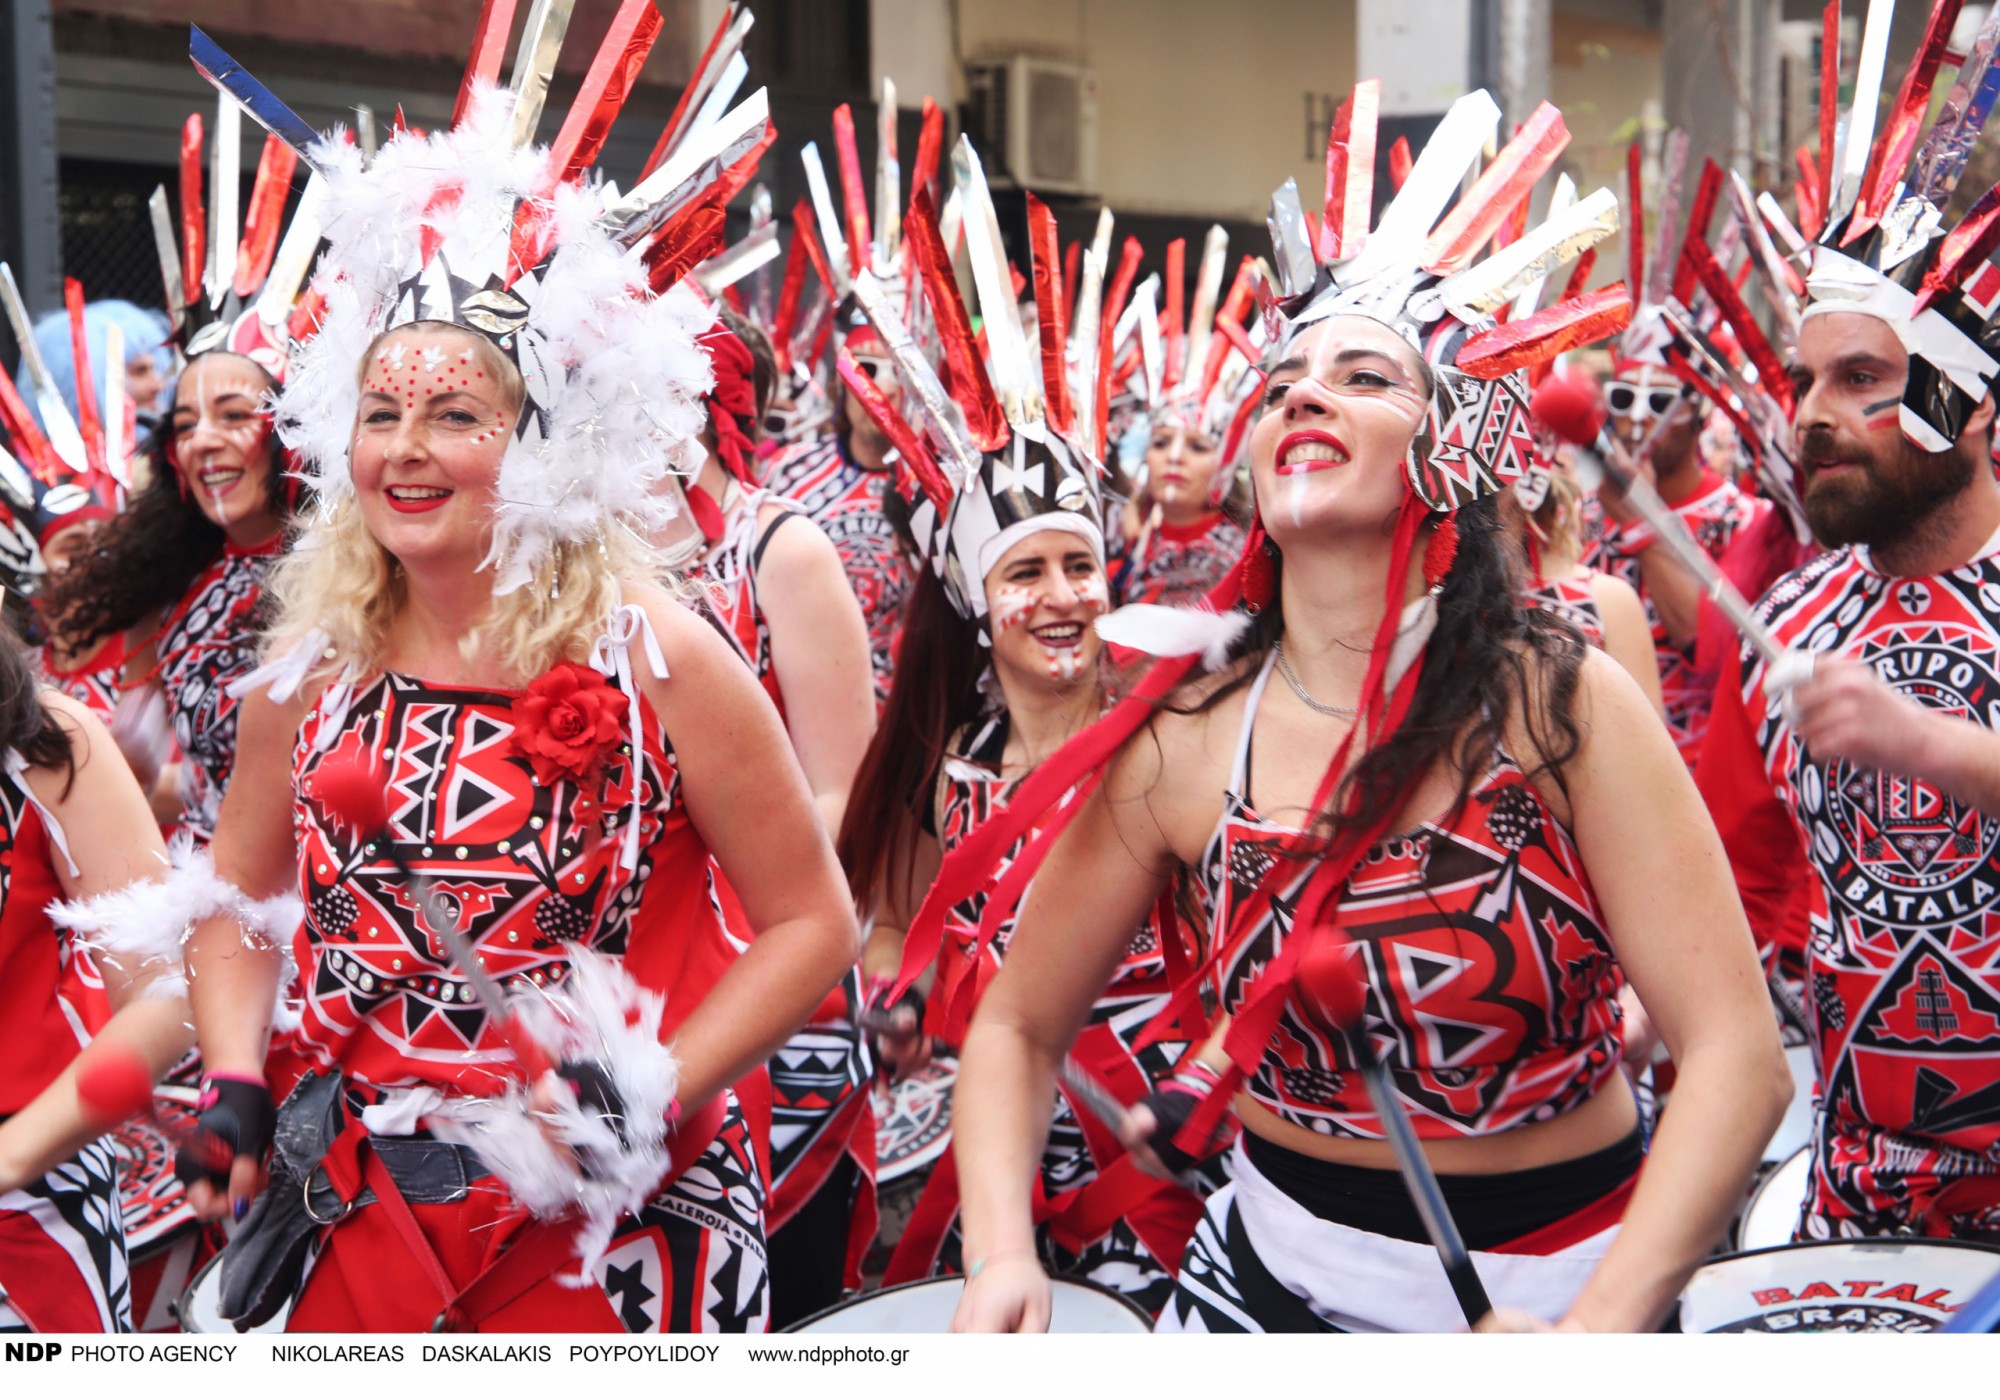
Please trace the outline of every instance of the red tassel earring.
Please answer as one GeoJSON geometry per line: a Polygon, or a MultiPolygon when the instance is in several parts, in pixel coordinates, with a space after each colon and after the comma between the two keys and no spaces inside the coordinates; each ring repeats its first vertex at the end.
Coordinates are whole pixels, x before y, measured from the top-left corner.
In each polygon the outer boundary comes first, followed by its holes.
{"type": "Polygon", "coordinates": [[[1455,512],[1445,514],[1441,522],[1434,528],[1426,547],[1423,568],[1426,585],[1433,590],[1439,587],[1450,571],[1456,559],[1459,541],[1455,512]]]}
{"type": "Polygon", "coordinates": [[[1270,604],[1275,595],[1276,577],[1273,546],[1262,527],[1261,518],[1253,519],[1250,537],[1238,566],[1242,601],[1247,612],[1256,615],[1270,604]]]}

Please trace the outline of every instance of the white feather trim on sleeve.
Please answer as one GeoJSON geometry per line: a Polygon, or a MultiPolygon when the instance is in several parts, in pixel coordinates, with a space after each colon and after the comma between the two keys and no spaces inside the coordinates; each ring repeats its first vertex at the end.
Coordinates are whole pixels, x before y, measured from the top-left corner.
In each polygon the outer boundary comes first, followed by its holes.
{"type": "Polygon", "coordinates": [[[658,1039],[665,998],[639,986],[615,959],[580,948],[573,954],[571,975],[561,988],[515,1002],[529,1031],[557,1062],[593,1062],[609,1070],[625,1108],[623,1129],[579,1106],[567,1083],[553,1080],[558,1108],[551,1116],[550,1131],[588,1165],[586,1174],[575,1171],[557,1153],[529,1106],[529,1086],[517,1085],[499,1097],[448,1099],[434,1109],[426,1123],[439,1138],[472,1148],[529,1212],[544,1219],[575,1211],[583,1217],[576,1240],[577,1271],[560,1279],[569,1286],[586,1287],[621,1218],[636,1211],[658,1191],[670,1165],[667,1116],[678,1088],[678,1061],[658,1039]]]}
{"type": "Polygon", "coordinates": [[[94,954],[111,956],[137,976],[151,974],[146,996],[184,996],[187,991],[184,946],[198,922],[218,913],[230,914],[241,924],[245,945],[279,952],[283,961],[278,1004],[274,1009],[273,1024],[280,1032],[297,1024],[295,1009],[286,1004],[286,993],[294,974],[290,945],[303,917],[303,906],[297,896],[287,893],[256,901],[216,873],[210,852],[184,833],[170,845],[168,867],[160,879],[140,881],[86,899],[52,902],[46,911],[54,925],[70,930],[78,944],[94,954]]]}

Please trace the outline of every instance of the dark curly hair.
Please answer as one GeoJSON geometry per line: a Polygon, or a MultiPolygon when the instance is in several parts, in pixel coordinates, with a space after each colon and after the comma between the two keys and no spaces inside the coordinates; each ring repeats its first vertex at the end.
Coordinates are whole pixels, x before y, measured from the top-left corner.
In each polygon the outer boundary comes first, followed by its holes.
{"type": "MultiPolygon", "coordinates": [[[[106,638],[127,631],[158,610],[178,602],[197,577],[220,555],[227,539],[223,530],[204,515],[190,493],[184,493],[176,470],[166,459],[169,423],[165,419],[144,447],[152,467],[150,483],[132,498],[124,511],[97,531],[88,550],[51,578],[39,600],[45,626],[62,637],[67,647],[80,652],[106,638]]],[[[272,439],[267,497],[280,510],[284,501],[284,455],[272,439]]]]}
{"type": "MultiPolygon", "coordinates": [[[[1349,834],[1368,830],[1399,812],[1441,756],[1459,775],[1452,815],[1462,809],[1504,739],[1514,708],[1536,697],[1523,716],[1537,755],[1518,755],[1531,777],[1547,771],[1565,791],[1561,769],[1581,745],[1573,708],[1586,644],[1574,626],[1549,611],[1521,606],[1518,552],[1499,494],[1457,510],[1457,556],[1439,591],[1437,626],[1427,646],[1412,707],[1399,727],[1367,752],[1337,786],[1329,808],[1313,822],[1317,837],[1328,845],[1349,834]]],[[[1234,647],[1232,678],[1189,699],[1168,700],[1163,707],[1182,715],[1205,712],[1251,681],[1285,628],[1280,588],[1234,647]]],[[[1282,581],[1282,554],[1273,549],[1274,568],[1282,581]]]]}
{"type": "Polygon", "coordinates": [[[0,627],[0,748],[17,751],[30,767],[63,772],[65,796],[74,777],[75,761],[70,732],[41,701],[42,684],[31,665],[25,645],[11,627],[0,627]]]}

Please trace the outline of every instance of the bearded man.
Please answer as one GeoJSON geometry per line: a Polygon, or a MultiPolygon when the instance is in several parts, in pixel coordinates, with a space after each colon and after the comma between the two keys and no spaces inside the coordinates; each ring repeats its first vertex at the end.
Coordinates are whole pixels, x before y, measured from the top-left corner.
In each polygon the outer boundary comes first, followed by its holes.
{"type": "Polygon", "coordinates": [[[1794,427],[1807,520],[1828,552],[1778,581],[1759,608],[1780,644],[1812,656],[1811,678],[1793,686],[1747,649],[1724,676],[1697,778],[1726,840],[1758,933],[1804,965],[1804,1001],[1820,1076],[1812,1180],[1800,1231],[1807,1239],[1900,1232],[2000,1241],[2000,735],[2000,490],[1991,461],[1993,360],[1961,356],[1946,373],[1925,355],[1938,345],[1936,327],[1912,329],[1907,294],[1817,302],[1806,314],[1792,371],[1798,404],[1794,427]]]}

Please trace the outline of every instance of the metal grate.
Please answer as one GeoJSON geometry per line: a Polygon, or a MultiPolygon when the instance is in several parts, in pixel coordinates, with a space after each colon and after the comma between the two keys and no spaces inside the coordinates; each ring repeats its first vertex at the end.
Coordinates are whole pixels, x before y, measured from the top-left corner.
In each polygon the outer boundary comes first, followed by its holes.
{"type": "Polygon", "coordinates": [[[124,299],[152,309],[164,309],[164,291],[147,206],[152,190],[165,181],[171,190],[175,172],[159,167],[66,159],[61,163],[59,204],[65,276],[79,279],[89,300],[124,299]]]}

